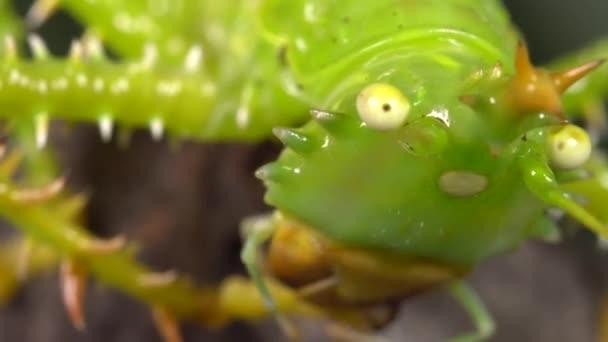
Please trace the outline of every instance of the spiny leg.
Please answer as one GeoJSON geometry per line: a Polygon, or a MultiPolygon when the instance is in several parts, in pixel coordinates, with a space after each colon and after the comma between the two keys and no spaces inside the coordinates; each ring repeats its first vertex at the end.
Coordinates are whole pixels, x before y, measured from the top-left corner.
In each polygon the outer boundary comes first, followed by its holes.
{"type": "Polygon", "coordinates": [[[452,339],[452,342],[484,341],[493,335],[495,328],[495,324],[490,314],[482,302],[473,289],[468,286],[462,281],[452,282],[447,288],[452,295],[465,309],[472,319],[476,327],[477,331],[452,339]]]}

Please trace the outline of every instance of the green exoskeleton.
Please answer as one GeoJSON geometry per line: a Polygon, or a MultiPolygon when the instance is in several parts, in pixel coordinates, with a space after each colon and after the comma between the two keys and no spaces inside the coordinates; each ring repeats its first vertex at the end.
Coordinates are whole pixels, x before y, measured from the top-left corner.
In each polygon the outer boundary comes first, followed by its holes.
{"type": "MultiPolygon", "coordinates": [[[[72,0],[38,1],[28,15],[29,24],[39,24],[57,5],[65,8],[90,27],[83,42],[76,42],[68,59],[51,58],[38,37],[29,37],[34,61],[20,60],[11,39],[7,39],[0,79],[0,114],[19,127],[33,125],[38,148],[44,146],[48,119],[57,117],[74,121],[98,121],[103,139],[111,139],[114,123],[129,127],[148,127],[155,138],[164,134],[203,141],[258,140],[273,133],[287,147],[275,162],[263,166],[256,174],[267,186],[266,201],[277,211],[243,221],[245,245],[241,256],[253,280],[229,279],[217,289],[199,290],[172,277],[155,278],[154,289],[141,280],[145,273],[117,243],[93,241],[80,227],[61,226],[65,220],[43,204],[15,199],[13,187],[0,194],[0,213],[39,241],[57,249],[68,262],[68,282],[79,284],[79,274],[88,272],[152,304],[166,327],[170,314],[198,318],[214,325],[231,319],[257,319],[274,313],[286,329],[290,329],[288,315],[299,314],[328,318],[366,330],[389,323],[396,305],[411,295],[439,286],[446,286],[472,316],[478,330],[462,340],[480,340],[491,336],[494,324],[482,303],[461,280],[479,263],[492,256],[511,250],[529,238],[555,240],[560,232],[544,212],[549,208],[559,208],[603,238],[608,238],[608,218],[603,208],[608,192],[602,180],[608,167],[601,152],[593,149],[592,139],[603,131],[602,99],[608,92],[608,66],[602,64],[608,50],[605,42],[556,64],[550,71],[532,66],[526,48],[498,0],[378,0],[371,3],[353,0],[176,1],[169,6],[164,1],[72,0]],[[123,58],[118,62],[105,58],[101,40],[123,58]],[[571,121],[575,119],[587,122],[593,135],[571,121]],[[265,242],[270,242],[266,253],[260,253],[265,242]]],[[[78,300],[68,296],[72,318],[79,323],[78,300]]]]}

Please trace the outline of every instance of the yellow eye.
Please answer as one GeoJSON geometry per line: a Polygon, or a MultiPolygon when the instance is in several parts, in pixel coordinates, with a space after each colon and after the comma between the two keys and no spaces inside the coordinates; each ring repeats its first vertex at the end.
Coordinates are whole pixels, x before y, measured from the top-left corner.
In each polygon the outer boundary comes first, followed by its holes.
{"type": "Polygon", "coordinates": [[[389,84],[375,83],[364,88],[359,94],[357,98],[356,104],[359,115],[361,119],[368,127],[379,130],[388,130],[400,127],[405,122],[411,106],[409,101],[405,95],[397,88],[389,84]]]}
{"type": "Polygon", "coordinates": [[[560,169],[571,169],[579,167],[587,161],[590,156],[592,148],[590,139],[586,131],[581,128],[570,124],[568,124],[549,132],[546,140],[548,153],[551,163],[556,167],[560,169]]]}

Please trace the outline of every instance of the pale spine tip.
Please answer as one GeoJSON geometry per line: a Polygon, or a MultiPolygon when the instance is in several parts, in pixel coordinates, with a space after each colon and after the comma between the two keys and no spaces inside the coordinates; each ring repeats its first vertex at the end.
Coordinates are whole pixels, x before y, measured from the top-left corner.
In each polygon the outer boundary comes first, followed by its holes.
{"type": "Polygon", "coordinates": [[[187,72],[195,72],[200,70],[202,64],[203,58],[203,48],[199,45],[195,45],[190,48],[187,54],[184,63],[184,67],[187,72]]]}
{"type": "Polygon", "coordinates": [[[178,273],[173,270],[163,272],[152,272],[146,273],[138,277],[137,281],[141,285],[147,287],[162,287],[170,285],[174,283],[178,278],[178,273]]]}
{"type": "Polygon", "coordinates": [[[102,42],[100,38],[93,34],[88,34],[83,38],[84,52],[85,56],[89,59],[94,60],[101,60],[105,59],[105,55],[102,42]]]}
{"type": "Polygon", "coordinates": [[[332,113],[324,111],[312,109],[310,113],[314,120],[324,128],[329,133],[338,135],[341,133],[347,122],[347,117],[341,114],[332,113]]]}
{"type": "Polygon", "coordinates": [[[72,63],[76,64],[81,62],[83,57],[83,50],[84,50],[81,42],[77,40],[73,40],[70,47],[69,54],[69,59],[72,63]]]}
{"type": "Polygon", "coordinates": [[[63,301],[69,317],[74,326],[79,330],[84,330],[85,326],[85,322],[83,310],[87,278],[85,272],[78,267],[72,260],[67,260],[62,263],[60,278],[63,301]]]}
{"type": "Polygon", "coordinates": [[[31,29],[35,29],[41,25],[54,13],[58,6],[60,0],[37,0],[30,8],[27,13],[25,17],[26,25],[31,29]]]}
{"type": "Polygon", "coordinates": [[[163,308],[159,306],[153,308],[152,315],[154,319],[155,325],[163,339],[164,342],[181,342],[183,341],[179,327],[179,324],[174,314],[163,308]]]}
{"type": "Polygon", "coordinates": [[[158,50],[157,46],[153,43],[147,43],[144,47],[143,55],[142,57],[141,66],[145,69],[150,69],[155,65],[156,65],[158,58],[158,50]]]}
{"type": "Polygon", "coordinates": [[[284,180],[289,177],[300,173],[300,168],[293,168],[285,166],[275,163],[271,163],[261,166],[255,173],[255,177],[263,181],[274,181],[276,182],[284,180]]]}
{"type": "Polygon", "coordinates": [[[311,152],[315,148],[309,136],[295,130],[283,127],[275,127],[272,131],[275,136],[286,146],[298,153],[306,154],[311,152]]]}
{"type": "Polygon", "coordinates": [[[43,149],[46,145],[48,141],[49,122],[49,118],[48,113],[44,112],[36,115],[34,120],[35,122],[35,133],[36,147],[39,149],[43,149]]]}
{"type": "Polygon", "coordinates": [[[114,126],[114,122],[112,116],[105,114],[98,119],[98,126],[100,135],[103,142],[108,142],[112,139],[114,126]]]}
{"type": "Polygon", "coordinates": [[[162,118],[156,117],[151,120],[149,124],[149,127],[152,138],[157,141],[161,140],[164,134],[164,124],[162,118]]]}
{"type": "Polygon", "coordinates": [[[83,244],[80,246],[83,252],[91,254],[98,255],[110,254],[118,251],[124,248],[127,242],[126,238],[122,234],[117,236],[109,239],[94,239],[83,241],[83,244]]]}
{"type": "Polygon", "coordinates": [[[13,35],[8,34],[4,36],[4,51],[5,59],[8,61],[13,61],[17,60],[18,56],[16,44],[15,39],[13,35]]]}
{"type": "Polygon", "coordinates": [[[29,34],[27,40],[33,56],[37,60],[43,60],[48,58],[49,54],[47,47],[45,43],[39,35],[35,34],[29,34]]]}
{"type": "Polygon", "coordinates": [[[14,190],[10,195],[11,200],[21,203],[27,204],[31,204],[36,203],[45,202],[54,197],[63,190],[65,184],[65,180],[62,176],[49,183],[39,188],[14,190]]]}

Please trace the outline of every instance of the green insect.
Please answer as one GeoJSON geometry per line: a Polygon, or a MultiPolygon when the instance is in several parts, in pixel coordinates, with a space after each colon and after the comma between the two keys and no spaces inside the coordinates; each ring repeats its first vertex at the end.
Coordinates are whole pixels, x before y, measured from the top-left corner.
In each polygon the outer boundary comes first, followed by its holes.
{"type": "MultiPolygon", "coordinates": [[[[152,291],[135,276],[145,272],[118,248],[93,248],[86,233],[66,234],[60,222],[42,203],[33,209],[15,201],[15,196],[0,199],[0,213],[44,244],[56,248],[73,264],[122,289],[169,313],[216,323],[232,319],[258,319],[273,313],[290,334],[289,314],[300,314],[329,318],[360,329],[378,328],[389,322],[399,302],[415,294],[444,284],[472,316],[478,330],[461,340],[480,340],[491,336],[494,324],[478,298],[461,280],[478,264],[489,257],[510,251],[529,238],[555,240],[560,231],[544,213],[549,207],[559,208],[606,240],[608,236],[605,204],[608,194],[601,177],[608,169],[602,153],[594,150],[588,132],[571,121],[588,121],[591,132],[602,132],[604,118],[597,108],[608,91],[608,67],[601,64],[608,51],[606,41],[568,59],[553,72],[531,66],[527,51],[498,0],[377,0],[372,3],[353,0],[175,1],[62,0],[37,2],[28,16],[30,24],[38,24],[59,5],[87,24],[90,32],[65,59],[50,57],[40,39],[29,37],[33,61],[18,58],[12,39],[6,41],[0,77],[0,114],[15,127],[32,126],[38,147],[45,145],[48,119],[59,118],[77,122],[97,121],[103,139],[111,139],[115,122],[124,127],[149,127],[152,135],[204,141],[259,140],[273,133],[286,147],[277,160],[260,168],[256,174],[267,186],[266,201],[277,211],[243,222],[246,239],[242,257],[253,281],[230,279],[217,289],[200,292],[186,283],[161,284],[152,291]],[[117,63],[104,56],[101,40],[122,58],[117,63]],[[260,247],[270,241],[261,268],[260,247]]],[[[68,268],[73,282],[81,271],[68,268]]],[[[70,307],[73,320],[78,321],[78,308],[70,307]]]]}

